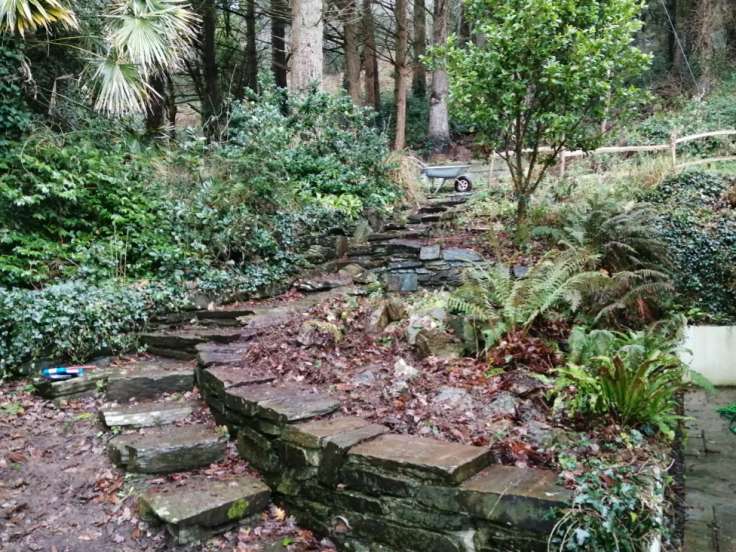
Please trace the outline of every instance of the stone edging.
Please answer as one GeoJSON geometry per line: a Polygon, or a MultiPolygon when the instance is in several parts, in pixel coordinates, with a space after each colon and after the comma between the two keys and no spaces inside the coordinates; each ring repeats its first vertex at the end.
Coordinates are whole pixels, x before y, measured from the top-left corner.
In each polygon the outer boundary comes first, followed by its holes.
{"type": "Polygon", "coordinates": [[[200,391],[218,421],[236,437],[239,454],[259,470],[275,494],[304,527],[331,538],[344,550],[483,552],[542,551],[559,509],[569,506],[570,492],[556,485],[556,475],[551,471],[490,464],[492,456],[487,448],[390,433],[387,427],[356,417],[336,414],[341,404],[325,393],[294,384],[277,384],[272,376],[249,374],[245,367],[203,364],[201,355],[196,375],[200,391]]]}

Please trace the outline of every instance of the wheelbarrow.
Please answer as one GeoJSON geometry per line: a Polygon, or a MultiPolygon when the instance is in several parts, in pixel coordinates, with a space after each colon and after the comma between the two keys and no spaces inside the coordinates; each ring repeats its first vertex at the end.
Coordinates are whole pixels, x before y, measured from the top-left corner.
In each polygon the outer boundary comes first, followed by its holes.
{"type": "Polygon", "coordinates": [[[430,187],[431,193],[437,193],[445,184],[449,180],[453,180],[455,191],[459,193],[466,193],[472,191],[472,181],[467,173],[467,169],[469,169],[471,165],[436,165],[434,166],[422,165],[422,175],[426,177],[430,180],[430,187]],[[439,184],[435,185],[435,180],[439,180],[439,184]]]}

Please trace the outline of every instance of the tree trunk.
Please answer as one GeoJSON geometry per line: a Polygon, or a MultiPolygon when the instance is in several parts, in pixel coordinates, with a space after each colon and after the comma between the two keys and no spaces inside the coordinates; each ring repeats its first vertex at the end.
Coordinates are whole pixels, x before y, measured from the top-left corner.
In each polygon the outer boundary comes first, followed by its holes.
{"type": "Polygon", "coordinates": [[[287,62],[285,38],[285,33],[286,21],[285,16],[287,8],[287,3],[283,0],[271,0],[271,64],[276,86],[280,88],[286,88],[287,84],[287,62]]]}
{"type": "Polygon", "coordinates": [[[246,38],[247,42],[245,56],[245,86],[255,92],[258,86],[258,65],[256,41],[256,25],[255,0],[247,0],[246,7],[246,38]]]}
{"type": "Polygon", "coordinates": [[[146,111],[145,127],[147,136],[153,136],[161,132],[164,121],[164,114],[166,102],[166,91],[163,76],[157,74],[149,78],[148,84],[154,90],[156,94],[152,94],[148,105],[146,111]]]}
{"type": "MultiPolygon", "coordinates": [[[[448,107],[448,95],[449,83],[447,71],[442,67],[438,67],[432,73],[431,90],[429,110],[429,138],[432,149],[435,153],[441,153],[446,151],[450,142],[448,107]]],[[[435,0],[433,24],[433,45],[442,45],[446,43],[448,36],[448,16],[449,0],[435,0]]]]}
{"type": "Polygon", "coordinates": [[[378,111],[380,108],[380,86],[375,35],[375,25],[372,10],[372,0],[363,0],[363,17],[364,51],[365,81],[366,99],[365,104],[372,107],[378,111]]]}
{"type": "Polygon", "coordinates": [[[169,133],[172,140],[176,139],[176,118],[178,110],[176,100],[176,92],[171,74],[167,70],[166,74],[167,92],[166,100],[167,98],[167,112],[169,129],[169,133]]]}
{"type": "Polygon", "coordinates": [[[360,102],[361,98],[360,84],[361,86],[361,66],[359,46],[359,34],[358,30],[359,14],[357,7],[354,0],[344,0],[340,2],[341,14],[343,20],[345,59],[345,78],[347,85],[347,90],[353,101],[357,106],[360,102]]]}
{"type": "Polygon", "coordinates": [[[203,0],[201,4],[201,15],[202,19],[201,30],[202,36],[201,40],[202,72],[204,84],[204,96],[202,100],[202,118],[205,134],[210,138],[215,138],[219,131],[219,119],[222,109],[222,98],[219,83],[215,38],[217,17],[214,0],[203,0]]]}
{"type": "Polygon", "coordinates": [[[422,98],[426,97],[427,80],[425,67],[420,58],[426,54],[426,11],[425,0],[415,0],[414,5],[413,21],[414,27],[414,52],[415,62],[413,76],[413,84],[412,89],[414,95],[422,98]]]}
{"type": "Polygon", "coordinates": [[[307,91],[313,86],[321,88],[323,68],[323,54],[322,50],[323,36],[322,0],[292,0],[292,15],[291,52],[289,62],[289,90],[291,94],[299,94],[307,91]]]}
{"type": "Polygon", "coordinates": [[[396,0],[395,8],[396,12],[397,34],[396,59],[395,77],[396,79],[395,94],[396,114],[396,128],[394,145],[394,149],[399,150],[404,149],[406,145],[406,109],[409,73],[409,68],[407,63],[408,37],[407,4],[407,0],[396,0]]]}

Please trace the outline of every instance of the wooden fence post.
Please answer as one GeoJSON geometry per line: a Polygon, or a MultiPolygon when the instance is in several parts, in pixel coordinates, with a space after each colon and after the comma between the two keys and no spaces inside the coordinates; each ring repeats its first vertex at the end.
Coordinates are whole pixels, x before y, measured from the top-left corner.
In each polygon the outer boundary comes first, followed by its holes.
{"type": "Polygon", "coordinates": [[[677,166],[677,132],[672,132],[670,139],[670,146],[672,165],[673,170],[675,170],[677,166]]]}

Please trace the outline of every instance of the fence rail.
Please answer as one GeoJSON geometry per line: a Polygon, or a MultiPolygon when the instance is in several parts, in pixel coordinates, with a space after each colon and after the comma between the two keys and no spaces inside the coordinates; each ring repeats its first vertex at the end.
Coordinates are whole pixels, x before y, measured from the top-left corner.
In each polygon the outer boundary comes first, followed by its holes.
{"type": "MultiPolygon", "coordinates": [[[[665,144],[659,144],[628,146],[607,146],[588,151],[580,150],[560,150],[559,155],[560,176],[564,176],[566,169],[566,160],[568,159],[599,154],[636,153],[645,152],[670,151],[673,168],[677,169],[689,166],[709,164],[717,162],[736,161],[736,156],[725,156],[687,161],[678,165],[677,160],[677,149],[679,145],[706,138],[736,136],[736,129],[723,129],[679,137],[673,134],[669,143],[665,144]]],[[[491,166],[493,167],[497,158],[503,159],[515,153],[514,151],[508,150],[503,152],[493,152],[491,156],[491,166]]],[[[543,146],[537,149],[537,153],[554,153],[555,149],[548,146],[543,146]]],[[[533,153],[534,149],[524,148],[521,153],[533,153]]]]}

